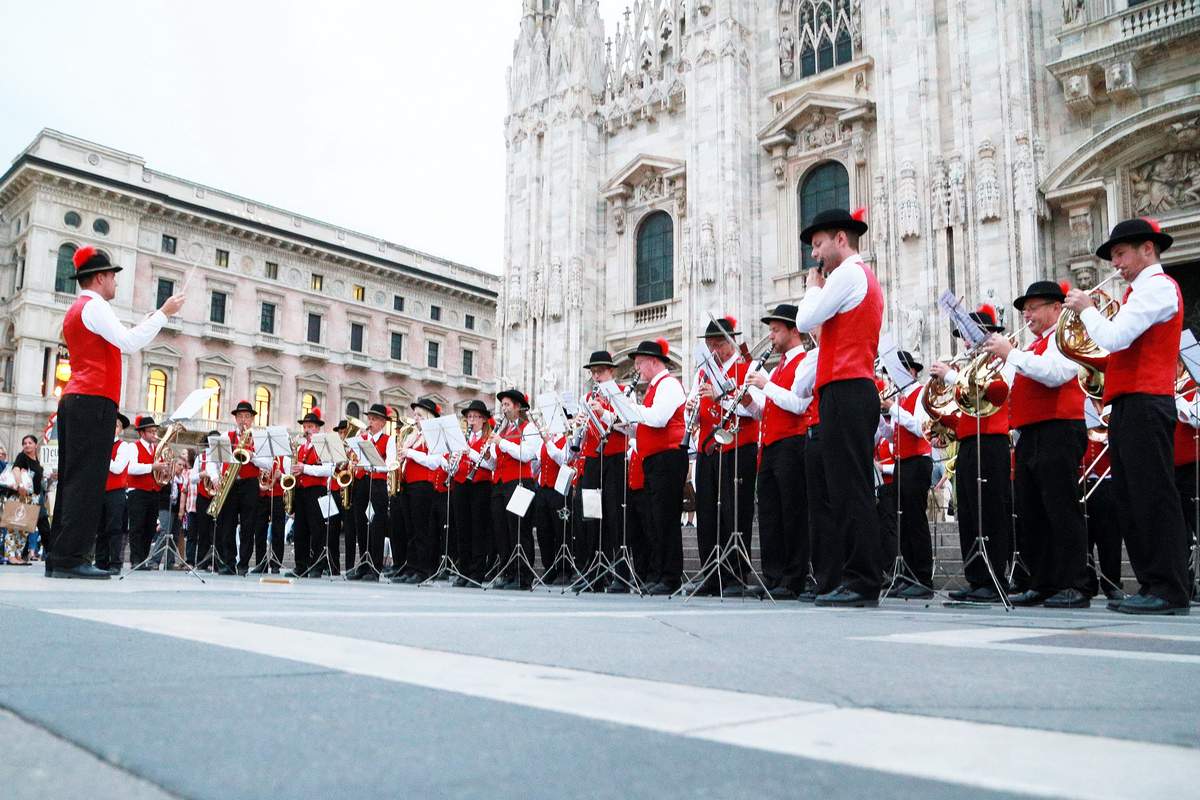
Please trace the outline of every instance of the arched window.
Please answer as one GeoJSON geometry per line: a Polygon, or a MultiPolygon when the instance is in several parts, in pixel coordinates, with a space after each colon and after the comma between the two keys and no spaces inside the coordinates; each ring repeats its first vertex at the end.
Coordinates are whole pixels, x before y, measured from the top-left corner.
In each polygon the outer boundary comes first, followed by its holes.
{"type": "Polygon", "coordinates": [[[260,384],[255,391],[254,402],[254,406],[257,413],[255,419],[257,424],[261,426],[269,426],[271,423],[270,419],[271,415],[271,392],[269,388],[260,384]]]}
{"type": "Polygon", "coordinates": [[[319,406],[319,400],[313,393],[304,393],[302,397],[301,414],[302,417],[312,411],[313,408],[319,406]]]}
{"type": "Polygon", "coordinates": [[[658,211],[649,215],[640,226],[637,237],[636,280],[636,304],[641,305],[670,299],[673,295],[673,221],[665,211],[658,211]]]}
{"type": "MultiPolygon", "coordinates": [[[[849,186],[847,170],[838,162],[831,161],[820,165],[811,171],[799,185],[800,230],[804,229],[820,211],[835,208],[849,208],[849,186]]],[[[816,262],[811,257],[811,247],[801,244],[802,256],[802,265],[805,269],[816,266],[816,262]]]]}
{"type": "Polygon", "coordinates": [[[349,417],[361,418],[361,409],[360,404],[356,401],[351,401],[347,404],[345,414],[349,417]]]}
{"type": "Polygon", "coordinates": [[[74,244],[67,243],[60,246],[58,252],[55,282],[55,292],[75,294],[76,290],[76,282],[73,278],[75,271],[74,265],[72,260],[77,248],[74,244]]]}
{"type": "Polygon", "coordinates": [[[209,397],[203,408],[203,419],[216,422],[219,418],[222,385],[219,380],[213,377],[207,377],[203,383],[203,389],[214,389],[217,391],[209,397]]]}
{"type": "Polygon", "coordinates": [[[147,400],[146,407],[149,412],[159,414],[166,413],[167,375],[163,369],[154,368],[149,371],[147,400]]]}

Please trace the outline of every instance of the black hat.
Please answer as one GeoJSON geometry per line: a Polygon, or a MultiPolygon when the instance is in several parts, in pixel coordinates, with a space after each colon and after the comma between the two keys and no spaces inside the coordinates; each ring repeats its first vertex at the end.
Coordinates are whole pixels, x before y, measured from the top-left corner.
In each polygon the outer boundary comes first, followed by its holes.
{"type": "Polygon", "coordinates": [[[248,412],[255,416],[257,415],[256,409],[246,400],[242,400],[232,409],[231,414],[235,415],[240,412],[248,412]]]}
{"type": "Polygon", "coordinates": [[[392,418],[390,411],[386,406],[380,403],[375,403],[369,407],[366,413],[367,416],[377,416],[389,420],[392,418]]]}
{"type": "Polygon", "coordinates": [[[340,432],[349,428],[349,424],[347,419],[342,419],[341,418],[331,431],[336,432],[340,432]]]}
{"type": "Polygon", "coordinates": [[[149,428],[157,427],[157,424],[151,415],[139,415],[135,417],[135,429],[139,431],[149,428]]]}
{"type": "Polygon", "coordinates": [[[772,321],[778,321],[786,323],[792,327],[795,327],[796,316],[798,312],[798,306],[791,304],[780,304],[767,315],[761,319],[763,324],[768,324],[772,321]]]}
{"type": "Polygon", "coordinates": [[[410,404],[410,408],[414,409],[419,408],[423,408],[436,417],[440,415],[441,409],[431,398],[422,398],[410,404]]]}
{"type": "Polygon", "coordinates": [[[1103,260],[1111,261],[1111,250],[1113,246],[1122,243],[1139,243],[1147,241],[1151,241],[1157,246],[1160,253],[1169,249],[1173,242],[1173,238],[1169,235],[1162,232],[1159,221],[1145,217],[1121,221],[1112,229],[1109,239],[1098,247],[1095,254],[1103,260]]]}
{"type": "Polygon", "coordinates": [[[491,416],[491,411],[482,401],[475,399],[470,402],[461,412],[461,414],[464,418],[470,412],[474,411],[480,413],[486,417],[491,416]]]}
{"type": "Polygon", "coordinates": [[[499,392],[496,396],[498,400],[509,399],[523,409],[529,409],[530,405],[528,397],[514,388],[499,392]]]}
{"type": "Polygon", "coordinates": [[[299,424],[312,423],[320,427],[324,427],[325,421],[322,419],[320,407],[313,407],[311,411],[305,414],[303,418],[299,420],[299,424]]]}
{"type": "Polygon", "coordinates": [[[118,411],[117,418],[124,430],[130,426],[130,420],[126,416],[119,412],[118,411]]]}
{"type": "Polygon", "coordinates": [[[898,358],[901,364],[906,368],[919,373],[923,369],[923,365],[917,361],[909,351],[898,351],[898,358]]]}
{"type": "Polygon", "coordinates": [[[1016,298],[1013,303],[1014,307],[1019,311],[1023,310],[1027,300],[1037,298],[1045,298],[1055,302],[1063,302],[1068,287],[1064,284],[1056,283],[1052,281],[1036,281],[1030,285],[1025,294],[1016,298]]]}
{"type": "MultiPolygon", "coordinates": [[[[995,307],[989,304],[981,304],[976,311],[969,313],[969,317],[981,327],[985,332],[992,333],[1004,332],[1004,326],[998,323],[998,317],[995,307]]],[[[952,335],[956,337],[962,337],[957,328],[952,325],[952,335]]]]}
{"type": "Polygon", "coordinates": [[[609,351],[594,351],[591,356],[588,362],[584,365],[584,369],[589,369],[593,367],[616,367],[611,354],[609,351]]]}
{"type": "Polygon", "coordinates": [[[733,336],[740,335],[741,331],[737,330],[737,321],[732,315],[714,320],[710,320],[706,328],[704,335],[698,338],[705,339],[712,337],[720,337],[724,338],[725,335],[733,336]]]}
{"type": "Polygon", "coordinates": [[[864,220],[865,214],[865,208],[860,208],[851,213],[844,209],[835,208],[822,211],[816,214],[812,222],[801,231],[800,238],[805,245],[811,245],[813,235],[818,231],[844,230],[860,235],[866,232],[868,227],[864,220]]]}
{"type": "Polygon", "coordinates": [[[640,355],[658,358],[666,364],[670,364],[668,356],[670,351],[668,341],[664,338],[659,338],[652,341],[644,341],[639,344],[637,348],[627,354],[630,359],[640,355]]]}
{"type": "Polygon", "coordinates": [[[91,246],[84,246],[76,251],[73,257],[75,272],[69,278],[75,280],[88,275],[106,272],[117,272],[122,271],[122,267],[113,265],[107,255],[91,246]]]}

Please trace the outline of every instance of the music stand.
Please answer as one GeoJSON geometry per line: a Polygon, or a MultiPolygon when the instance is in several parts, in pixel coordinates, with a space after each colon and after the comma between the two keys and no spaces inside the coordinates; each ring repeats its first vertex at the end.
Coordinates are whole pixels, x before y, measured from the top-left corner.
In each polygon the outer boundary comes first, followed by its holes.
{"type": "MultiPolygon", "coordinates": [[[[263,430],[254,431],[253,438],[255,456],[273,460],[281,456],[290,457],[292,452],[287,428],[282,426],[270,426],[263,430]]],[[[251,574],[258,574],[262,571],[268,571],[273,561],[281,570],[283,566],[282,560],[275,559],[272,545],[268,542],[265,546],[266,551],[250,571],[251,574]]],[[[268,493],[267,500],[269,508],[269,525],[272,537],[276,536],[274,509],[275,511],[274,494],[268,493]]],[[[276,481],[283,475],[282,470],[276,481]]],[[[274,482],[270,490],[274,491],[274,482]]]]}
{"type": "Polygon", "coordinates": [[[331,466],[331,476],[326,481],[326,494],[318,500],[325,522],[325,541],[322,550],[305,571],[299,574],[299,577],[309,577],[313,569],[318,569],[317,576],[323,571],[322,563],[329,567],[330,577],[332,581],[333,566],[330,556],[330,519],[338,513],[330,485],[332,481],[332,469],[335,465],[348,461],[348,456],[344,443],[340,436],[334,433],[321,433],[313,436],[310,443],[322,465],[331,466]]]}
{"type": "MultiPolygon", "coordinates": [[[[241,465],[233,459],[233,445],[226,436],[220,434],[208,437],[209,453],[207,458],[208,462],[223,467],[228,465],[230,469],[240,469],[241,465]]],[[[206,511],[212,520],[212,527],[210,547],[203,557],[198,560],[199,565],[208,564],[208,571],[215,576],[220,560],[220,566],[228,566],[221,557],[217,546],[219,534],[218,517],[206,511]]],[[[223,480],[224,472],[219,468],[217,482],[218,488],[223,480]]]]}
{"type": "Polygon", "coordinates": [[[417,586],[429,586],[442,579],[460,578],[477,586],[483,586],[462,573],[450,555],[449,550],[449,536],[451,505],[451,496],[454,490],[454,477],[464,453],[469,447],[457,417],[453,415],[444,415],[436,418],[421,421],[421,428],[429,455],[443,455],[448,457],[446,503],[443,531],[443,551],[435,570],[417,586]]]}

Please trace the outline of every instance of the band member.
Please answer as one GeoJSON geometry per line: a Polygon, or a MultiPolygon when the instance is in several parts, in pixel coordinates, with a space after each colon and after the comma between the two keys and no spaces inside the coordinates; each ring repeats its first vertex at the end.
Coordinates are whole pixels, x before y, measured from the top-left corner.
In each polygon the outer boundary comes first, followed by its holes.
{"type": "Polygon", "coordinates": [[[896,503],[894,518],[900,553],[911,576],[898,576],[892,595],[904,599],[927,599],[933,596],[932,586],[933,554],[927,512],[929,491],[932,485],[932,447],[924,437],[922,427],[926,417],[918,402],[923,386],[917,379],[923,367],[908,351],[899,351],[897,355],[902,366],[914,382],[895,398],[881,400],[881,409],[889,415],[890,443],[895,451],[896,461],[892,497],[896,503]]]}
{"type": "MultiPolygon", "coordinates": [[[[954,429],[959,446],[955,468],[956,508],[966,587],[949,592],[950,599],[959,601],[982,602],[1001,602],[998,590],[1007,593],[1008,589],[1005,566],[1012,552],[1011,518],[1007,506],[1011,502],[1008,382],[998,379],[985,389],[988,400],[1001,407],[997,412],[982,418],[956,412],[941,419],[954,429]],[[987,562],[977,546],[982,537],[986,547],[987,562]]],[[[969,316],[987,333],[1002,333],[1005,328],[997,323],[996,310],[985,303],[969,316]]],[[[936,362],[930,367],[930,374],[952,384],[958,379],[958,373],[944,363],[936,362]]],[[[960,336],[955,328],[952,335],[960,336]]]]}
{"type": "Polygon", "coordinates": [[[140,436],[135,443],[135,453],[128,467],[128,518],[127,523],[131,563],[135,568],[150,569],[149,564],[142,564],[147,558],[158,527],[158,515],[161,489],[153,474],[154,454],[158,438],[158,425],[152,417],[140,415],[135,418],[135,428],[140,436]]]}
{"type": "MultiPolygon", "coordinates": [[[[321,500],[329,491],[328,486],[333,474],[332,465],[323,463],[311,440],[325,424],[319,408],[314,408],[298,421],[303,429],[305,441],[298,447],[296,461],[291,466],[291,472],[297,479],[295,494],[293,531],[294,553],[294,569],[285,574],[289,577],[319,577],[320,571],[314,569],[314,560],[322,551],[321,543],[326,533],[325,519],[320,506],[321,500]]],[[[377,576],[365,576],[364,580],[377,580],[377,576]]]]}
{"type": "MultiPolygon", "coordinates": [[[[581,556],[602,550],[610,560],[614,558],[621,541],[621,501],[625,479],[625,465],[626,435],[613,427],[618,420],[609,401],[594,388],[585,395],[584,402],[591,408],[592,416],[586,415],[586,428],[581,453],[583,458],[581,487],[585,489],[597,489],[601,490],[602,512],[600,520],[584,519],[580,516],[584,541],[581,556]],[[604,428],[598,430],[593,415],[604,428]]],[[[585,366],[590,372],[593,385],[614,380],[615,364],[609,351],[595,351],[585,366]]]]}
{"type": "Polygon", "coordinates": [[[625,529],[626,545],[633,558],[635,571],[638,576],[647,576],[650,570],[650,549],[648,545],[647,534],[653,524],[648,507],[645,489],[645,479],[642,456],[638,450],[635,438],[630,437],[627,455],[628,474],[627,485],[628,491],[623,517],[625,529]]]}
{"type": "Polygon", "coordinates": [[[365,556],[363,562],[346,574],[346,580],[359,580],[366,571],[381,571],[384,558],[384,539],[389,529],[387,482],[388,466],[397,462],[396,444],[385,430],[390,417],[388,410],[383,404],[377,403],[370,406],[366,414],[368,427],[357,438],[374,446],[383,463],[379,467],[359,466],[354,473],[352,508],[353,527],[357,532],[359,551],[370,556],[368,561],[365,556]],[[374,513],[368,520],[368,505],[374,513]]]}
{"type": "MultiPolygon", "coordinates": [[[[466,437],[469,450],[460,461],[454,480],[455,484],[451,500],[451,534],[458,540],[460,556],[459,569],[468,580],[482,584],[485,577],[492,548],[492,519],[490,503],[492,488],[492,474],[483,455],[484,448],[490,435],[490,411],[482,401],[472,400],[462,412],[468,427],[466,437]]],[[[456,586],[470,585],[466,580],[458,579],[456,586]]]]}
{"type": "MultiPolygon", "coordinates": [[[[408,441],[397,446],[397,453],[404,461],[405,525],[408,535],[406,569],[391,579],[392,583],[418,584],[428,579],[437,565],[441,530],[438,526],[435,505],[438,499],[435,484],[437,470],[445,464],[441,455],[431,455],[420,429],[412,433],[408,441]]],[[[440,408],[432,399],[423,398],[409,405],[418,421],[434,419],[440,415],[440,408]]]]}
{"type": "MultiPolygon", "coordinates": [[[[700,372],[695,401],[699,421],[695,471],[697,540],[701,561],[725,551],[733,531],[742,532],[747,549],[752,534],[758,455],[759,424],[753,409],[753,397],[746,392],[732,419],[733,441],[723,446],[714,440],[714,430],[726,414],[732,397],[720,397],[707,374],[700,372]]],[[[734,390],[745,382],[750,365],[736,347],[733,337],[741,335],[734,317],[724,317],[709,323],[702,337],[715,362],[734,390]]],[[[720,578],[714,573],[705,586],[697,588],[699,594],[739,595],[745,591],[746,564],[740,558],[723,564],[720,578]]]]}
{"type": "Polygon", "coordinates": [[[861,209],[852,214],[840,209],[821,211],[801,233],[801,241],[812,248],[813,257],[821,266],[808,272],[806,292],[796,312],[795,326],[804,332],[822,326],[822,344],[815,382],[826,480],[816,488],[829,499],[836,523],[835,539],[845,551],[842,586],[816,599],[821,606],[877,606],[882,576],[882,553],[873,488],[872,454],[880,403],[873,381],[883,307],[883,295],[875,275],[858,254],[859,237],[868,230],[861,209]]]}
{"type": "Polygon", "coordinates": [[[111,575],[120,574],[124,555],[128,473],[129,464],[136,456],[136,445],[122,441],[123,432],[131,423],[126,416],[118,412],[108,473],[95,544],[95,566],[111,575]]]}
{"type": "Polygon", "coordinates": [[[775,599],[796,599],[806,591],[811,559],[811,539],[806,494],[806,437],[809,427],[808,406],[796,392],[798,369],[807,358],[802,333],[795,325],[797,306],[782,303],[761,321],[769,327],[773,351],[782,355],[780,361],[769,374],[761,370],[749,375],[750,384],[757,390],[754,394],[755,409],[761,416],[761,459],[758,465],[757,486],[761,560],[765,587],[775,599]]]}
{"type": "MultiPolygon", "coordinates": [[[[570,456],[565,432],[555,436],[546,431],[539,431],[542,435],[542,443],[538,461],[537,492],[531,511],[534,526],[537,531],[537,542],[543,569],[542,582],[553,584],[562,573],[554,563],[560,548],[566,541],[566,497],[555,489],[562,467],[568,465],[570,456]]],[[[619,528],[620,516],[617,520],[619,528]]]]}
{"type": "MultiPolygon", "coordinates": [[[[875,467],[879,477],[876,487],[877,505],[885,562],[888,558],[894,561],[900,551],[896,524],[898,503],[894,482],[895,478],[896,464],[892,439],[893,433],[889,425],[881,424],[877,432],[875,450],[875,467]]],[[[888,594],[889,597],[898,596],[899,592],[911,585],[904,576],[896,576],[888,594]]],[[[876,380],[881,392],[885,390],[886,385],[884,381],[876,380]]]]}
{"type": "MultiPolygon", "coordinates": [[[[261,470],[272,468],[272,459],[268,457],[257,457],[252,455],[250,461],[239,467],[235,464],[226,464],[224,470],[238,468],[237,476],[220,511],[220,515],[216,522],[218,558],[220,562],[219,574],[233,574],[235,563],[240,569],[244,565],[238,562],[238,537],[241,536],[241,551],[247,568],[255,529],[258,518],[258,486],[261,470]]],[[[237,448],[248,434],[257,412],[247,400],[241,400],[232,411],[235,422],[235,429],[228,432],[228,437],[233,448],[237,448]]],[[[253,452],[253,439],[248,439],[247,449],[253,452]]]]}
{"type": "MultiPolygon", "coordinates": [[[[287,517],[284,511],[284,490],[281,484],[281,477],[291,471],[291,455],[279,455],[272,459],[272,466],[267,473],[270,477],[265,489],[260,482],[257,520],[254,531],[253,543],[255,566],[249,569],[248,554],[244,548],[240,556],[239,573],[263,574],[269,571],[278,573],[284,557],[284,532],[287,517]],[[270,553],[268,553],[268,532],[270,540],[270,553]]],[[[336,575],[337,562],[335,558],[334,571],[336,575]]]]}
{"type": "Polygon", "coordinates": [[[122,353],[138,352],[151,342],[168,319],[182,308],[184,300],[182,293],[168,298],[159,310],[131,330],[121,325],[109,303],[116,295],[119,266],[113,265],[107,255],[90,246],[80,247],[73,256],[74,273],[70,277],[78,282],[79,296],[67,312],[63,324],[63,337],[71,356],[72,374],[62,393],[57,412],[59,474],[52,525],[46,546],[45,575],[55,578],[109,579],[109,573],[91,565],[91,551],[95,543],[95,510],[103,505],[107,469],[111,459],[110,433],[115,427],[122,382],[122,353]]]}
{"type": "Polygon", "coordinates": [[[1059,352],[1054,335],[1065,295],[1064,288],[1051,281],[1037,281],[1014,303],[1035,338],[1025,350],[1017,350],[1008,338],[993,333],[983,347],[1015,368],[1011,393],[1011,427],[1019,432],[1015,454],[1014,499],[1018,520],[1018,545],[1030,569],[1030,588],[1009,599],[1017,606],[1042,605],[1058,608],[1088,607],[1086,558],[1088,530],[1079,501],[1077,470],[1088,444],[1083,417],[1084,394],[1078,380],[1079,367],[1059,352]]]}
{"type": "Polygon", "coordinates": [[[1118,223],[1096,253],[1101,259],[1110,260],[1128,285],[1124,304],[1111,320],[1098,311],[1088,293],[1072,288],[1064,304],[1077,313],[1094,342],[1109,352],[1105,374],[1104,402],[1112,406],[1109,437],[1117,504],[1122,517],[1123,536],[1140,591],[1119,602],[1109,602],[1109,609],[1131,614],[1188,614],[1189,606],[1187,567],[1187,536],[1173,475],[1174,389],[1184,308],[1177,283],[1164,273],[1158,259],[1173,241],[1154,220],[1134,219],[1118,223]]]}
{"type": "MultiPolygon", "coordinates": [[[[1102,591],[1108,600],[1122,600],[1125,595],[1122,588],[1122,546],[1118,513],[1115,504],[1110,460],[1107,451],[1107,429],[1099,415],[1094,415],[1094,426],[1089,428],[1087,450],[1081,462],[1080,471],[1084,481],[1084,501],[1081,505],[1087,522],[1088,536],[1088,579],[1087,594],[1092,598],[1102,591]]],[[[1095,402],[1088,398],[1087,403],[1095,402]]]]}
{"type": "MultiPolygon", "coordinates": [[[[344,535],[344,560],[347,576],[356,566],[358,532],[355,520],[355,515],[352,510],[358,508],[352,497],[349,509],[342,506],[341,491],[336,491],[334,497],[339,513],[334,519],[338,532],[338,541],[341,542],[344,535]]],[[[349,421],[341,418],[332,430],[345,442],[349,431],[349,421]]],[[[351,492],[353,496],[353,487],[351,492]]]]}
{"type": "Polygon", "coordinates": [[[534,553],[531,521],[507,511],[507,506],[518,485],[532,491],[536,490],[532,469],[539,450],[540,437],[526,416],[529,406],[528,398],[514,388],[497,393],[504,422],[489,437],[489,454],[495,459],[492,510],[494,546],[501,563],[502,572],[493,579],[492,588],[505,589],[529,589],[533,579],[527,563],[521,560],[520,555],[532,560],[534,553]]]}
{"type": "MultiPolygon", "coordinates": [[[[215,571],[215,553],[213,536],[214,522],[208,510],[220,481],[220,465],[212,461],[212,449],[210,446],[201,452],[192,467],[190,481],[196,488],[196,506],[193,521],[193,528],[188,535],[196,540],[197,569],[211,568],[215,571]]],[[[217,437],[221,435],[218,431],[208,431],[208,438],[217,437]]]]}
{"type": "Polygon", "coordinates": [[[648,385],[640,408],[643,419],[635,428],[642,459],[647,503],[650,514],[650,524],[647,536],[651,554],[644,593],[652,595],[671,595],[681,586],[683,562],[681,521],[684,485],[688,468],[688,454],[680,445],[685,428],[684,414],[685,392],[678,379],[669,373],[669,343],[662,338],[643,342],[630,353],[641,380],[648,385]]]}
{"type": "MultiPolygon", "coordinates": [[[[1200,516],[1200,448],[1200,400],[1195,383],[1189,377],[1185,389],[1175,397],[1177,415],[1174,442],[1175,483],[1180,496],[1182,513],[1189,540],[1189,549],[1196,546],[1197,520],[1200,516]]],[[[1192,563],[1189,558],[1189,581],[1193,600],[1195,600],[1195,576],[1192,563]]]]}

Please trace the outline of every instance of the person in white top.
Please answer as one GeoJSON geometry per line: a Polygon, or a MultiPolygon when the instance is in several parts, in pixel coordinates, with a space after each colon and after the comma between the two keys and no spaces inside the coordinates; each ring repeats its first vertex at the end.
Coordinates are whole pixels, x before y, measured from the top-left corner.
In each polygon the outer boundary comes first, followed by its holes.
{"type": "Polygon", "coordinates": [[[114,450],[109,465],[110,478],[106,483],[108,487],[105,491],[95,543],[95,565],[97,569],[105,570],[111,575],[120,574],[124,555],[127,490],[126,475],[130,461],[136,459],[133,443],[122,441],[123,433],[130,423],[126,416],[118,412],[113,437],[114,450]]]}
{"type": "MultiPolygon", "coordinates": [[[[364,460],[359,461],[359,468],[355,470],[350,508],[343,511],[351,517],[342,523],[353,531],[357,550],[361,553],[369,553],[373,564],[381,565],[383,560],[384,538],[391,533],[395,520],[390,519],[387,486],[388,467],[398,465],[398,447],[394,436],[390,436],[384,431],[390,416],[388,408],[382,402],[370,405],[366,415],[367,428],[357,436],[361,447],[374,450],[383,462],[378,466],[372,466],[364,460]],[[379,453],[381,439],[383,443],[383,453],[379,453]],[[368,520],[368,506],[373,512],[368,520]]],[[[348,568],[346,580],[358,580],[370,570],[364,563],[352,568],[348,565],[354,559],[351,537],[347,535],[346,553],[348,568]]],[[[384,577],[394,577],[392,573],[385,571],[384,577]]]]}
{"type": "Polygon", "coordinates": [[[465,453],[466,464],[451,479],[456,481],[451,498],[451,535],[458,540],[460,557],[458,565],[466,580],[456,580],[455,585],[460,586],[483,583],[493,545],[490,505],[492,486],[489,473],[480,474],[479,470],[488,470],[492,465],[482,453],[488,434],[485,428],[489,421],[490,411],[482,401],[473,399],[462,412],[467,424],[466,440],[469,448],[465,453]]]}
{"type": "Polygon", "coordinates": [[[503,565],[489,586],[499,589],[529,589],[532,584],[531,562],[535,557],[535,547],[532,534],[532,520],[508,511],[508,504],[519,487],[531,493],[537,491],[532,469],[540,451],[541,438],[533,424],[528,421],[527,414],[530,407],[528,398],[514,387],[497,393],[497,397],[504,419],[500,427],[492,432],[486,448],[495,459],[494,483],[491,501],[494,550],[503,565]]]}

